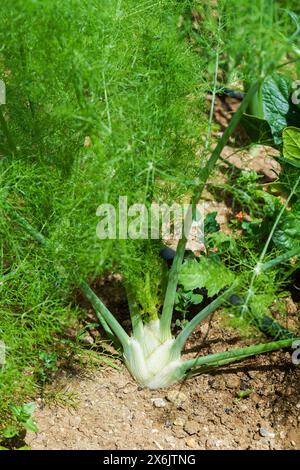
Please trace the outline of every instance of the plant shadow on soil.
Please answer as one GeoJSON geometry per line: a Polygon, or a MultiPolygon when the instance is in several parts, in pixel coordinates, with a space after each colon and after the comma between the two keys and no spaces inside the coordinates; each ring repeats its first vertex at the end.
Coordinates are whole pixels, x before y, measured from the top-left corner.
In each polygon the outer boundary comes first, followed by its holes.
{"type": "Polygon", "coordinates": [[[19,449],[26,446],[26,432],[27,431],[23,430],[19,432],[18,436],[16,436],[12,438],[5,439],[1,441],[0,442],[0,448],[3,447],[9,450],[19,449]]]}

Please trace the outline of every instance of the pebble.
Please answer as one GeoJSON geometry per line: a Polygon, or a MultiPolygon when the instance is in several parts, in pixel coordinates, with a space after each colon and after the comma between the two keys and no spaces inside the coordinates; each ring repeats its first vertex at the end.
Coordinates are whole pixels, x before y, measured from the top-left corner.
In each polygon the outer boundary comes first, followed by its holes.
{"type": "Polygon", "coordinates": [[[241,380],[240,386],[240,390],[242,391],[246,391],[250,389],[251,388],[248,381],[244,380],[241,380]]]}
{"type": "Polygon", "coordinates": [[[185,423],[185,420],[179,417],[175,419],[173,423],[174,425],[179,427],[183,427],[185,423]]]}
{"type": "Polygon", "coordinates": [[[247,405],[243,403],[239,403],[239,410],[242,412],[246,412],[244,413],[248,412],[248,405],[247,405]]]}
{"type": "Polygon", "coordinates": [[[261,427],[259,431],[260,435],[263,437],[265,437],[271,439],[275,438],[275,433],[271,431],[264,427],[261,427]]]}
{"type": "Polygon", "coordinates": [[[167,404],[165,400],[161,398],[155,398],[151,399],[151,401],[154,407],[158,408],[162,408],[166,406],[167,404]]]}
{"type": "Polygon", "coordinates": [[[175,436],[166,436],[165,439],[165,441],[171,445],[173,447],[175,446],[176,442],[175,438],[173,437],[175,436]]]}
{"type": "Polygon", "coordinates": [[[248,374],[250,378],[255,379],[257,376],[258,378],[259,372],[254,370],[252,371],[248,371],[247,374],[248,374]]]}
{"type": "Polygon", "coordinates": [[[240,384],[240,378],[236,376],[230,376],[226,378],[226,382],[225,382],[227,387],[231,389],[234,389],[239,388],[240,384]]]}
{"type": "Polygon", "coordinates": [[[79,416],[73,416],[69,418],[69,423],[72,428],[77,429],[78,429],[79,426],[81,422],[81,417],[79,416]]]}
{"type": "Polygon", "coordinates": [[[208,439],[206,442],[206,447],[207,449],[214,448],[221,448],[222,446],[222,441],[219,439],[208,439]]]}
{"type": "Polygon", "coordinates": [[[126,394],[133,393],[138,389],[135,387],[131,386],[127,386],[122,389],[123,394],[126,394]]]}
{"type": "Polygon", "coordinates": [[[211,384],[211,388],[215,390],[219,390],[220,391],[225,390],[225,385],[224,380],[223,380],[220,378],[213,380],[211,384]]]}
{"type": "Polygon", "coordinates": [[[253,450],[269,450],[269,443],[264,439],[262,439],[252,444],[250,449],[253,450]]]}
{"type": "Polygon", "coordinates": [[[227,414],[229,414],[233,411],[232,408],[224,408],[224,412],[227,414]]]}
{"type": "Polygon", "coordinates": [[[197,443],[195,439],[192,437],[190,437],[186,439],[185,442],[188,447],[191,448],[195,449],[197,447],[197,443]]]}
{"type": "Polygon", "coordinates": [[[177,405],[179,405],[186,401],[187,400],[187,396],[182,392],[180,391],[172,390],[167,393],[166,398],[168,401],[177,405]]]}
{"type": "Polygon", "coordinates": [[[153,443],[157,446],[159,450],[163,450],[163,446],[158,442],[155,440],[153,440],[153,443]]]}
{"type": "Polygon", "coordinates": [[[250,396],[250,398],[253,402],[257,404],[258,403],[262,400],[260,399],[259,395],[255,392],[253,392],[250,396]]]}
{"type": "Polygon", "coordinates": [[[187,421],[184,426],[184,431],[188,433],[190,435],[197,434],[200,430],[200,426],[198,422],[193,420],[189,421],[187,421]]]}

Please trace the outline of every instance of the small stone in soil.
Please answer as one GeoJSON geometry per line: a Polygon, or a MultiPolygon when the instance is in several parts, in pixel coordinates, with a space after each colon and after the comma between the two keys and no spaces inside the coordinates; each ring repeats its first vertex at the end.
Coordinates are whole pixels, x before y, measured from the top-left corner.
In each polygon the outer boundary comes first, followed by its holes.
{"type": "Polygon", "coordinates": [[[206,441],[206,449],[216,448],[220,448],[222,444],[222,441],[218,439],[213,439],[211,438],[206,441]]]}
{"type": "Polygon", "coordinates": [[[176,426],[180,427],[184,426],[185,422],[185,420],[179,417],[175,419],[173,423],[176,426]]]}
{"type": "Polygon", "coordinates": [[[249,371],[247,372],[250,377],[250,378],[255,379],[259,374],[259,372],[255,370],[251,370],[253,371],[249,371]]]}
{"type": "Polygon", "coordinates": [[[250,389],[249,383],[247,381],[243,380],[242,380],[240,385],[240,389],[241,391],[245,391],[249,389],[250,389]]]}
{"type": "Polygon", "coordinates": [[[151,399],[151,401],[154,407],[158,408],[162,408],[166,406],[167,404],[165,400],[161,398],[155,398],[151,399]]]}
{"type": "Polygon", "coordinates": [[[240,380],[239,377],[235,376],[230,376],[226,378],[226,386],[231,389],[239,388],[240,384],[240,380]]]}
{"type": "Polygon", "coordinates": [[[265,437],[271,439],[275,438],[275,433],[271,431],[264,427],[261,427],[259,431],[260,435],[263,437],[265,437]]]}
{"type": "Polygon", "coordinates": [[[178,405],[181,404],[187,400],[187,397],[183,392],[174,390],[172,392],[172,390],[167,393],[166,398],[169,402],[173,403],[178,405]]]}
{"type": "Polygon", "coordinates": [[[186,444],[189,448],[193,448],[193,449],[197,447],[197,443],[195,439],[192,437],[190,437],[185,440],[186,444]]]}
{"type": "Polygon", "coordinates": [[[260,401],[261,400],[259,396],[256,392],[253,392],[250,396],[251,400],[255,403],[258,404],[260,401]]]}
{"type": "Polygon", "coordinates": [[[185,432],[186,432],[190,435],[196,434],[199,432],[200,428],[199,424],[197,421],[191,420],[193,421],[187,421],[189,422],[185,423],[184,428],[185,432]]]}

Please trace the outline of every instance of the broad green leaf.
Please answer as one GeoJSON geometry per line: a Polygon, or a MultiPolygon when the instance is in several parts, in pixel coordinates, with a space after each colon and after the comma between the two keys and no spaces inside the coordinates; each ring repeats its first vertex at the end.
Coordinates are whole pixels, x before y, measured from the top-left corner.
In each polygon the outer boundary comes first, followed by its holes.
{"type": "Polygon", "coordinates": [[[22,413],[22,407],[18,406],[14,404],[11,404],[9,405],[12,413],[15,419],[18,421],[22,413]]]}
{"type": "Polygon", "coordinates": [[[267,120],[259,118],[255,116],[244,113],[240,121],[241,126],[242,126],[253,143],[267,144],[271,144],[273,141],[273,137],[270,126],[267,120]]]}
{"type": "Polygon", "coordinates": [[[215,295],[222,289],[233,282],[235,276],[231,272],[220,263],[209,258],[201,257],[198,262],[196,259],[188,260],[182,265],[179,277],[179,283],[183,285],[184,289],[187,291],[205,287],[207,289],[209,298],[215,295]]]}
{"type": "Polygon", "coordinates": [[[185,298],[195,305],[200,304],[203,300],[203,296],[200,294],[195,294],[191,291],[185,293],[185,298]]]}
{"type": "Polygon", "coordinates": [[[295,215],[291,213],[286,216],[282,221],[279,227],[275,232],[273,237],[273,241],[278,247],[283,248],[288,250],[293,249],[299,246],[300,242],[299,238],[300,230],[300,216],[296,217],[295,215]]]}
{"type": "Polygon", "coordinates": [[[24,414],[25,414],[30,417],[33,413],[35,409],[36,406],[34,402],[31,402],[27,404],[24,404],[22,408],[23,408],[23,410],[24,414]]]}
{"type": "Polygon", "coordinates": [[[264,116],[269,124],[273,134],[275,144],[277,145],[282,143],[282,132],[284,128],[290,125],[300,125],[300,111],[298,107],[290,101],[290,83],[285,77],[279,74],[274,74],[267,77],[263,82],[262,92],[264,116]]]}
{"type": "Polygon", "coordinates": [[[272,218],[277,211],[281,209],[281,204],[278,198],[272,194],[269,193],[265,191],[259,189],[254,191],[254,193],[256,197],[263,200],[264,202],[264,214],[267,216],[271,216],[272,218]]]}
{"type": "Polygon", "coordinates": [[[38,428],[34,421],[33,422],[32,418],[30,418],[24,423],[24,427],[28,430],[33,432],[36,433],[38,432],[38,428]]]}
{"type": "Polygon", "coordinates": [[[8,425],[7,427],[3,429],[1,433],[4,438],[9,439],[14,437],[18,435],[19,433],[18,429],[13,425],[8,425]]]}
{"type": "Polygon", "coordinates": [[[220,231],[219,232],[213,233],[209,235],[209,245],[218,248],[218,253],[222,252],[235,249],[235,240],[230,236],[220,231]]]}
{"type": "MultiPolygon", "coordinates": [[[[295,127],[286,127],[283,132],[283,156],[285,160],[294,166],[300,168],[300,129],[295,127]]],[[[300,121],[299,124],[300,126],[300,121]]]]}
{"type": "Polygon", "coordinates": [[[208,214],[207,214],[204,220],[204,231],[205,235],[208,234],[217,232],[220,230],[220,226],[218,222],[216,220],[217,212],[212,212],[208,214]]]}
{"type": "Polygon", "coordinates": [[[260,96],[263,117],[254,115],[254,111],[250,114],[244,114],[242,118],[241,123],[252,141],[272,145],[276,147],[282,143],[282,132],[288,126],[300,126],[300,108],[291,101],[291,94],[290,83],[283,75],[277,74],[272,74],[265,79],[262,85],[260,96]]]}
{"type": "Polygon", "coordinates": [[[23,406],[18,406],[14,404],[10,404],[10,408],[14,417],[15,420],[20,423],[26,423],[31,417],[33,413],[35,408],[35,404],[34,402],[30,402],[30,403],[22,405],[23,406]]]}

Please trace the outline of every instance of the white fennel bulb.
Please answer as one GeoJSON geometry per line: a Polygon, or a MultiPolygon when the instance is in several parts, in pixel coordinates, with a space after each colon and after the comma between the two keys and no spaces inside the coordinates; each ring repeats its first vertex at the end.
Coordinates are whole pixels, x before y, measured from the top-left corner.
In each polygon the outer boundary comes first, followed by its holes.
{"type": "Polygon", "coordinates": [[[125,362],[129,370],[138,383],[151,389],[163,388],[173,384],[182,378],[184,374],[179,367],[182,363],[179,352],[174,352],[174,339],[161,340],[160,329],[160,324],[159,320],[154,320],[142,326],[137,337],[131,337],[126,346],[123,353],[125,362]]]}

